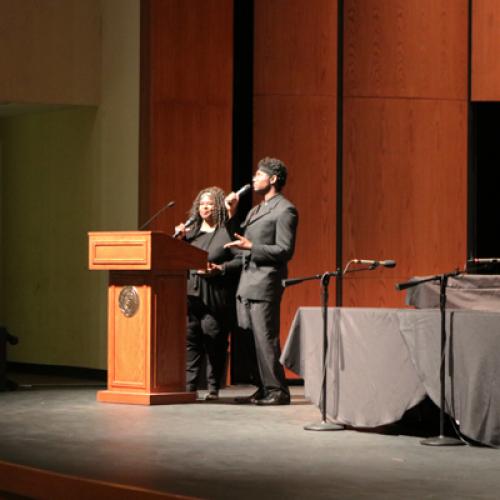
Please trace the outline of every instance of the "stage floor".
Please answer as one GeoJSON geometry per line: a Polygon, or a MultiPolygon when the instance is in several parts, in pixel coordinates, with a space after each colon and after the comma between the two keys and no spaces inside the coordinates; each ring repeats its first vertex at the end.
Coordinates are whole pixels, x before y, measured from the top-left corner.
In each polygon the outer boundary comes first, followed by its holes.
{"type": "Polygon", "coordinates": [[[491,499],[500,497],[500,450],[467,446],[439,448],[422,446],[418,437],[355,431],[318,432],[302,430],[305,424],[320,420],[320,412],[303,398],[303,387],[292,387],[292,405],[267,408],[232,404],[233,396],[250,394],[251,387],[228,388],[222,391],[222,399],[215,403],[201,402],[194,404],[149,407],[98,403],[95,399],[96,388],[85,386],[47,386],[0,393],[0,460],[66,474],[200,498],[221,499],[330,499],[334,498],[349,499],[491,499]]]}

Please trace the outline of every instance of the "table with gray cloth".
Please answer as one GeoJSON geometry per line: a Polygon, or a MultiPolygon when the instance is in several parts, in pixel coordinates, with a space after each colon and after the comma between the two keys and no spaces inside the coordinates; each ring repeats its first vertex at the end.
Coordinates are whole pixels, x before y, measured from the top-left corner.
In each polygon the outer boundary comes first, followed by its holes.
{"type": "MultiPolygon", "coordinates": [[[[500,276],[496,275],[480,275],[464,274],[456,277],[452,277],[448,278],[446,291],[447,303],[447,308],[452,309],[464,309],[498,311],[500,312],[500,276]]],[[[423,283],[408,289],[406,295],[406,303],[419,309],[428,308],[438,308],[440,303],[440,285],[439,281],[432,281],[423,283]]],[[[417,280],[424,279],[427,277],[415,277],[411,280],[417,280]]]]}
{"type": "MultiPolygon", "coordinates": [[[[328,347],[326,367],[327,379],[327,415],[334,421],[356,427],[374,427],[398,421],[406,411],[417,404],[427,395],[439,406],[440,388],[439,374],[441,321],[439,310],[423,310],[368,308],[328,308],[328,347]]],[[[460,425],[461,432],[471,439],[489,445],[500,445],[500,313],[463,310],[447,311],[447,352],[446,391],[447,411],[460,425]]],[[[306,397],[319,406],[321,394],[323,343],[322,310],[318,307],[304,307],[297,310],[281,359],[282,363],[304,379],[306,397]]]]}

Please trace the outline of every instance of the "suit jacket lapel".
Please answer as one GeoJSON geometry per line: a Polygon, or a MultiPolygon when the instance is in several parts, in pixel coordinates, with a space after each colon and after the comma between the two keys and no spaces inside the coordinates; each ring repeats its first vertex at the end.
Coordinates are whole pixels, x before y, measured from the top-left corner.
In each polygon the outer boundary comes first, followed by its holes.
{"type": "Polygon", "coordinates": [[[249,211],[244,221],[241,225],[241,228],[245,228],[250,222],[250,221],[255,215],[260,206],[261,205],[256,205],[249,211]]]}
{"type": "Polygon", "coordinates": [[[249,213],[246,222],[246,226],[253,223],[264,216],[271,212],[275,207],[281,198],[281,195],[277,195],[269,201],[267,205],[265,204],[260,204],[253,208],[249,213]]]}

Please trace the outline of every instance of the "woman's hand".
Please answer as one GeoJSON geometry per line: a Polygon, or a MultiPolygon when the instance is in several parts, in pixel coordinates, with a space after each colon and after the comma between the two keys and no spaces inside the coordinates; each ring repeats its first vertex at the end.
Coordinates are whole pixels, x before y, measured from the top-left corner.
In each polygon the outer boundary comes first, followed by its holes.
{"type": "Polygon", "coordinates": [[[207,277],[212,277],[220,275],[224,272],[224,266],[222,265],[217,264],[209,262],[208,261],[207,267],[208,268],[204,269],[197,270],[197,274],[207,277]]]}
{"type": "Polygon", "coordinates": [[[183,223],[180,224],[176,226],[175,227],[175,238],[178,239],[184,239],[187,233],[190,229],[191,228],[186,228],[185,224],[183,223]]]}

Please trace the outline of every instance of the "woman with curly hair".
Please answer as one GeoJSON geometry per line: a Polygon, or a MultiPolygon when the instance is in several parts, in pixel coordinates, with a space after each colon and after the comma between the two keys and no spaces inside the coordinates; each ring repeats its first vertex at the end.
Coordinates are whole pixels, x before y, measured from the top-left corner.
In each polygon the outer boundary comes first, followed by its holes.
{"type": "Polygon", "coordinates": [[[188,313],[186,381],[188,391],[197,391],[200,380],[204,357],[206,357],[208,393],[204,399],[211,400],[217,399],[225,367],[229,332],[234,323],[235,313],[235,294],[241,263],[234,251],[223,247],[232,239],[226,227],[228,217],[225,205],[225,195],[222,189],[214,186],[201,190],[194,200],[190,214],[193,223],[187,228],[183,223],[175,227],[176,232],[189,243],[208,252],[208,261],[206,269],[190,271],[188,279],[188,313]]]}

